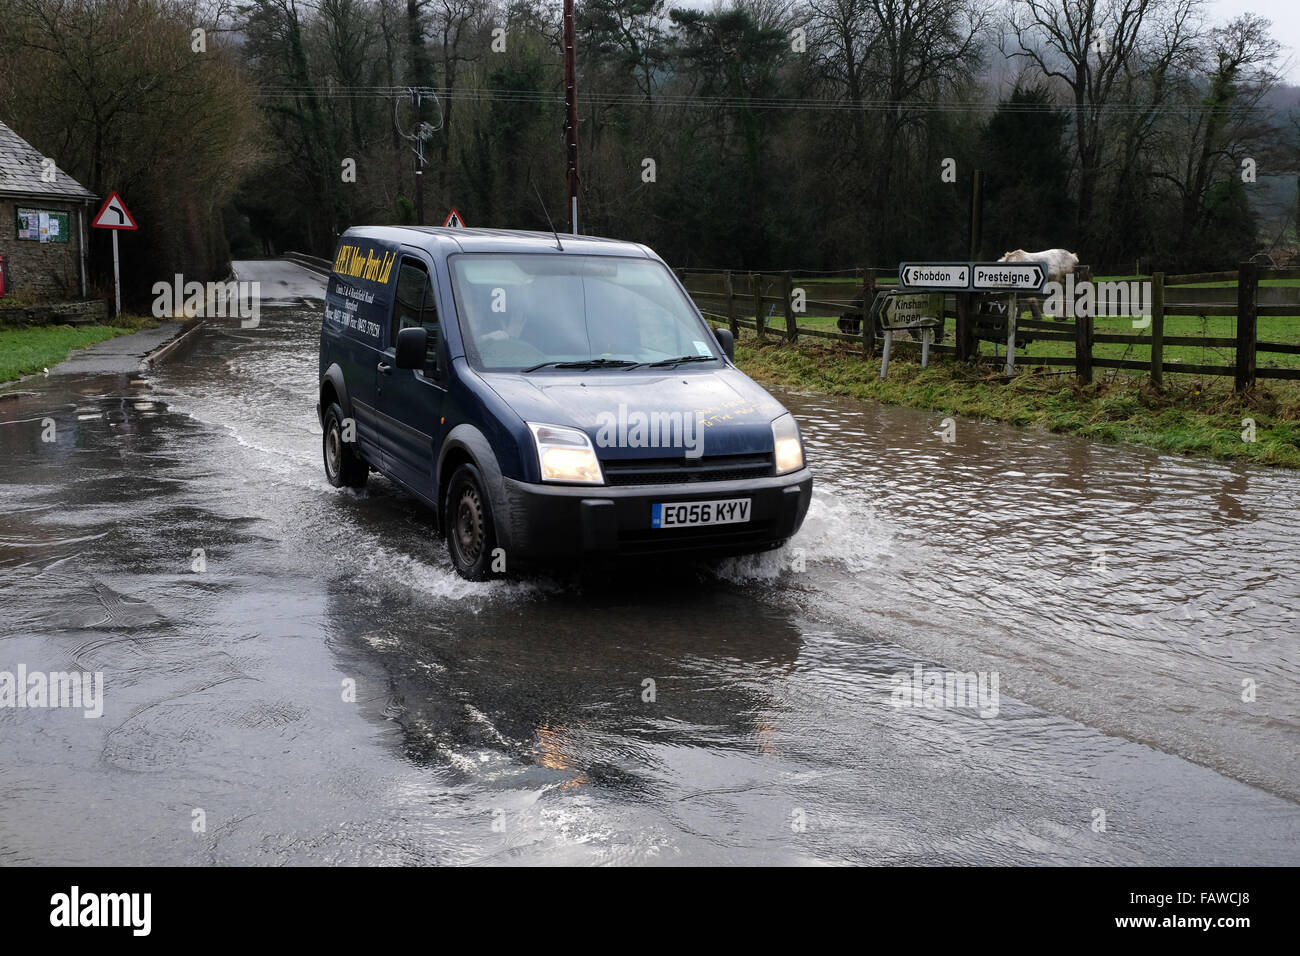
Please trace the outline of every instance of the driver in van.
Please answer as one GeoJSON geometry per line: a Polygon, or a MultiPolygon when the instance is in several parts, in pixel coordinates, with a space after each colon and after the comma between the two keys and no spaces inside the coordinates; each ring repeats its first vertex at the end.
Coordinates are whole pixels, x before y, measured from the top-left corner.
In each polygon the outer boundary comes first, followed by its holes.
{"type": "Polygon", "coordinates": [[[504,341],[518,338],[524,324],[526,316],[520,304],[521,295],[518,291],[501,287],[492,287],[485,295],[475,296],[470,307],[466,312],[477,341],[504,341]],[[494,310],[493,306],[499,303],[505,307],[505,312],[494,310]]]}

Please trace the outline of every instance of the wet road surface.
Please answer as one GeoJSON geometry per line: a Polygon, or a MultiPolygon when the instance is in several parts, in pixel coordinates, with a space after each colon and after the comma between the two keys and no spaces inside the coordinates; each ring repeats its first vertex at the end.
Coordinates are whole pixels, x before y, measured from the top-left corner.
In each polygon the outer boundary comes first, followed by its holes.
{"type": "Polygon", "coordinates": [[[287,260],[248,260],[232,262],[232,273],[237,281],[257,282],[260,302],[265,306],[292,306],[301,305],[310,307],[323,297],[325,281],[323,276],[297,263],[287,260]]]}
{"type": "Polygon", "coordinates": [[[135,372],[140,366],[141,357],[165,346],[182,333],[185,324],[181,322],[167,321],[159,324],[157,328],[145,330],[127,336],[106,340],[84,349],[73,351],[66,360],[49,369],[49,374],[59,376],[74,375],[129,374],[135,372]]]}
{"type": "Polygon", "coordinates": [[[705,569],[570,575],[473,585],[456,578],[427,513],[377,475],[363,493],[332,490],[323,480],[313,390],[318,312],[268,308],[256,330],[220,323],[204,327],[184,358],[139,374],[73,375],[25,382],[0,411],[0,670],[103,672],[104,714],[0,706],[0,863],[96,863],[1300,863],[1300,660],[1294,611],[1300,586],[1293,526],[1300,476],[1065,439],[961,419],[946,443],[935,414],[787,393],[779,396],[801,419],[818,484],[806,526],[785,551],[705,569]],[[896,706],[896,689],[917,670],[996,675],[996,706],[896,706]]]}

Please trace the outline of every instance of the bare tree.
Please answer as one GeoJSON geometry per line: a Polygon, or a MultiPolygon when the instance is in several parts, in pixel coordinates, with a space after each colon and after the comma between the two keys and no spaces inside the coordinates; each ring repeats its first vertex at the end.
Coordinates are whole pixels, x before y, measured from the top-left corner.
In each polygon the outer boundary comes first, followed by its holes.
{"type": "Polygon", "coordinates": [[[1197,50],[1197,75],[1205,92],[1185,115],[1185,122],[1174,131],[1169,170],[1156,174],[1174,187],[1180,200],[1180,235],[1185,242],[1194,242],[1204,232],[1207,200],[1212,188],[1239,175],[1241,157],[1249,144],[1260,145],[1272,130],[1259,117],[1257,106],[1280,79],[1275,67],[1282,47],[1271,35],[1271,22],[1253,14],[1245,14],[1210,32],[1197,50]]]}
{"type": "Polygon", "coordinates": [[[1077,232],[1085,245],[1096,244],[1103,228],[1096,218],[1098,192],[1105,154],[1105,124],[1108,109],[1116,105],[1116,92],[1130,87],[1132,75],[1144,69],[1141,55],[1147,34],[1153,31],[1164,36],[1164,58],[1172,61],[1197,38],[1193,19],[1203,0],[1013,0],[1011,30],[1016,45],[1010,55],[1029,59],[1043,76],[1060,80],[1072,93],[1078,166],[1077,208],[1077,232]]]}

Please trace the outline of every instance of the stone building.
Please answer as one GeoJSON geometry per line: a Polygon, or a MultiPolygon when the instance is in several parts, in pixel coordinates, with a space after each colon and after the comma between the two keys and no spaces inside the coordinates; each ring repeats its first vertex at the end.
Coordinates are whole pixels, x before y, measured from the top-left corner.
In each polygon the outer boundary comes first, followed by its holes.
{"type": "Polygon", "coordinates": [[[0,255],[3,259],[5,297],[44,301],[86,296],[86,235],[95,212],[96,196],[56,166],[6,125],[0,121],[0,255]]]}

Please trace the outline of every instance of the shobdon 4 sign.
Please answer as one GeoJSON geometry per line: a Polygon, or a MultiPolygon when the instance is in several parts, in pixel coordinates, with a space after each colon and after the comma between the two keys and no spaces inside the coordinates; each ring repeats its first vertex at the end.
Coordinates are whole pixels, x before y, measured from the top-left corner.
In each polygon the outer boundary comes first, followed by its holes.
{"type": "Polygon", "coordinates": [[[899,267],[899,288],[920,290],[924,289],[969,292],[1016,292],[1041,293],[1048,277],[1048,268],[1045,263],[1034,261],[1014,263],[1001,262],[929,263],[901,263],[899,267]]]}
{"type": "Polygon", "coordinates": [[[901,263],[899,267],[899,284],[901,288],[920,289],[939,289],[968,290],[971,280],[971,263],[901,263]]]}

